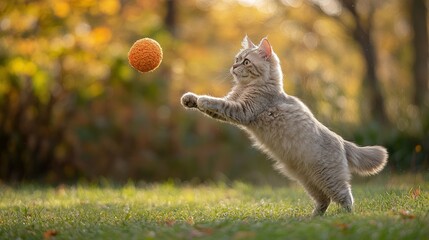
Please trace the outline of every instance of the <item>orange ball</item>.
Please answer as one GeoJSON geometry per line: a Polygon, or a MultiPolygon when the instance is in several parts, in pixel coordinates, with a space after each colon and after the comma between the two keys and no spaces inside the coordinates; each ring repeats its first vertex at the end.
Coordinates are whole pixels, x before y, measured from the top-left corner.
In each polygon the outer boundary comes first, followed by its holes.
{"type": "Polygon", "coordinates": [[[130,65],[136,69],[141,72],[150,72],[155,70],[160,64],[162,60],[163,56],[162,49],[158,42],[152,39],[148,38],[144,38],[136,41],[130,49],[128,53],[128,58],[130,65]]]}

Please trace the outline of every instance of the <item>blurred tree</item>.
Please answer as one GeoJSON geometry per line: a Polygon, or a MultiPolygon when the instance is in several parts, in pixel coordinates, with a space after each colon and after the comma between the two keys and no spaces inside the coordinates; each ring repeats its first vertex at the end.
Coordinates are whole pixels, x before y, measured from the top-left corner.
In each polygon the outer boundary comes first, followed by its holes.
{"type": "Polygon", "coordinates": [[[414,92],[413,103],[419,107],[423,107],[429,91],[428,84],[429,78],[428,80],[429,72],[428,68],[429,66],[428,30],[427,11],[426,0],[412,0],[410,3],[410,14],[413,31],[413,47],[414,57],[413,70],[414,88],[414,92]]]}
{"type": "Polygon", "coordinates": [[[13,180],[49,178],[46,170],[62,172],[66,175],[75,173],[76,168],[69,162],[73,156],[72,147],[66,136],[67,121],[74,111],[72,106],[79,92],[70,93],[65,85],[68,85],[67,72],[64,66],[70,47],[74,44],[74,40],[67,34],[54,38],[49,30],[62,27],[52,19],[59,20],[64,12],[51,12],[43,7],[45,3],[32,3],[15,6],[9,1],[5,1],[0,8],[5,9],[0,14],[2,26],[0,48],[0,58],[2,63],[0,69],[1,80],[0,101],[0,170],[0,178],[13,180]],[[47,37],[52,37],[53,43],[48,41],[40,35],[47,37]],[[53,57],[52,61],[45,61],[48,57],[53,57]]]}
{"type": "Polygon", "coordinates": [[[165,20],[165,24],[169,32],[174,36],[176,36],[177,32],[177,8],[177,1],[175,0],[166,0],[166,9],[165,20]]]}
{"type": "Polygon", "coordinates": [[[380,1],[339,0],[340,1],[332,0],[327,1],[319,0],[311,0],[319,10],[339,22],[356,42],[359,46],[363,57],[365,61],[366,75],[363,80],[364,93],[368,94],[368,100],[366,106],[370,109],[369,114],[377,121],[381,123],[389,122],[386,111],[386,108],[379,78],[377,74],[377,53],[373,38],[374,13],[381,3],[380,1]],[[332,10],[338,8],[337,4],[341,4],[342,8],[348,12],[332,10]]]}

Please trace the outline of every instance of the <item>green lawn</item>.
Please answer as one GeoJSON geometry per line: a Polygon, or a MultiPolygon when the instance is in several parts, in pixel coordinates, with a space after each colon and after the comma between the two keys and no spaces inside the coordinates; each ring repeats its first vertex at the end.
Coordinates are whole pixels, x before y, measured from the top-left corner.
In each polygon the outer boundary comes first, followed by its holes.
{"type": "Polygon", "coordinates": [[[331,205],[324,217],[311,218],[312,203],[300,186],[293,185],[282,187],[255,186],[239,183],[228,185],[222,183],[193,186],[168,183],[138,186],[131,184],[119,187],[110,185],[100,187],[87,185],[52,187],[25,185],[13,188],[5,185],[0,185],[0,239],[169,239],[366,239],[429,239],[429,182],[421,177],[379,178],[354,184],[355,209],[353,214],[344,213],[336,204],[331,205]]]}

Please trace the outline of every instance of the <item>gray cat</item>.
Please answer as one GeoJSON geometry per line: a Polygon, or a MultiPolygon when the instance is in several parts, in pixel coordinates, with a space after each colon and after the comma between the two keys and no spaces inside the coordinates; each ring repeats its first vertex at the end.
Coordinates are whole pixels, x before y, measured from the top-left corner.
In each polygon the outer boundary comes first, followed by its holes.
{"type": "Polygon", "coordinates": [[[234,86],[227,96],[220,98],[190,93],[183,94],[181,102],[185,108],[196,109],[215,119],[234,124],[248,133],[256,146],[272,158],[278,170],[291,179],[298,181],[315,201],[314,215],[323,215],[332,201],[339,203],[348,212],[352,212],[353,200],[350,182],[352,173],[366,176],[375,174],[381,171],[386,164],[388,155],[385,148],[378,146],[360,147],[353,143],[345,140],[341,137],[327,128],[316,119],[306,105],[297,98],[286,94],[283,89],[282,82],[282,73],[278,58],[267,39],[263,38],[257,47],[246,35],[242,42],[242,48],[236,56],[230,71],[234,78],[234,86]]]}

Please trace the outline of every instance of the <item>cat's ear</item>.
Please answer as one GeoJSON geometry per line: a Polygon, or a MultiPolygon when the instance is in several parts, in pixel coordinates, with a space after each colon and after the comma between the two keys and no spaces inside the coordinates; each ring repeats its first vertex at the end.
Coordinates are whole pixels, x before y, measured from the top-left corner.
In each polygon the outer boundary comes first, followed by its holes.
{"type": "Polygon", "coordinates": [[[272,48],[269,42],[266,37],[262,39],[258,47],[259,52],[262,57],[266,59],[270,58],[272,54],[272,48]]]}
{"type": "Polygon", "coordinates": [[[242,41],[241,46],[242,44],[243,49],[253,48],[257,46],[251,41],[247,35],[246,35],[242,41]]]}

